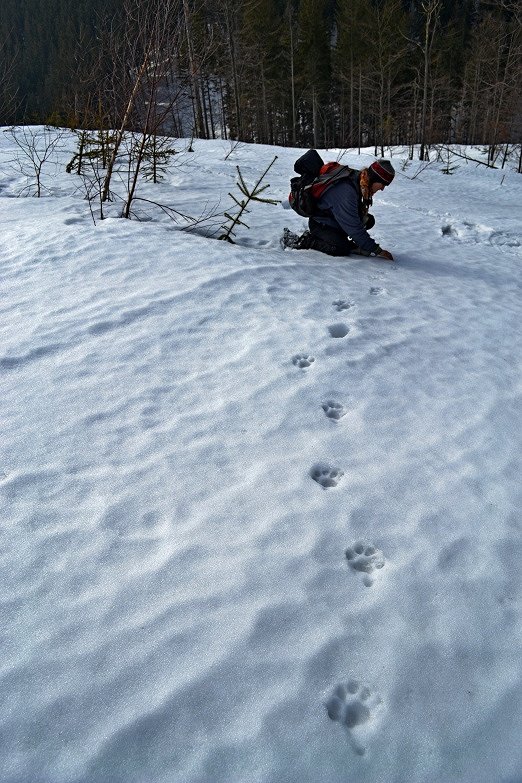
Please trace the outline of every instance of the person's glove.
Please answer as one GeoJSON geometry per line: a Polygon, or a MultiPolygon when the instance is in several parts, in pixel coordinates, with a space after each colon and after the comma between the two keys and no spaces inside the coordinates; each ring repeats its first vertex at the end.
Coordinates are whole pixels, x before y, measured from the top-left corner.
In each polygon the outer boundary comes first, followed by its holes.
{"type": "Polygon", "coordinates": [[[371,253],[372,256],[376,256],[384,258],[388,260],[393,261],[394,260],[392,254],[388,251],[384,249],[383,249],[379,246],[378,245],[376,251],[371,253]]]}

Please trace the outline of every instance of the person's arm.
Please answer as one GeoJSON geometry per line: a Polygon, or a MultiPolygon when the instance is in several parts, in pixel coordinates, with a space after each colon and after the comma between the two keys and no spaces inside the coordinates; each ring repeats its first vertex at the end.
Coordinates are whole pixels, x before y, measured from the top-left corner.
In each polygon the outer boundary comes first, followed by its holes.
{"type": "Polygon", "coordinates": [[[318,206],[322,209],[328,209],[333,217],[348,237],[356,243],[361,249],[370,253],[378,254],[381,250],[380,246],[373,240],[364,227],[358,213],[358,197],[355,188],[349,183],[344,181],[328,189],[320,200],[318,206]]]}
{"type": "Polygon", "coordinates": [[[372,238],[364,227],[358,213],[358,197],[355,188],[349,183],[344,181],[330,188],[317,203],[322,210],[328,210],[347,236],[357,244],[361,249],[369,254],[393,260],[392,254],[388,251],[383,249],[372,238]]]}

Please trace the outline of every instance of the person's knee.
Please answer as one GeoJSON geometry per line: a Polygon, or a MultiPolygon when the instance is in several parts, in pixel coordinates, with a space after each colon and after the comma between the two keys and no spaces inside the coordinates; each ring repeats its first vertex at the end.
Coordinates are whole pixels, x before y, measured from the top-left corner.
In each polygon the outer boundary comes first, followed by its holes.
{"type": "Polygon", "coordinates": [[[337,255],[338,253],[335,245],[319,237],[315,236],[309,232],[305,232],[299,239],[296,248],[303,250],[313,250],[330,255],[337,255]]]}
{"type": "Polygon", "coordinates": [[[375,223],[375,219],[373,215],[371,214],[367,214],[364,225],[367,231],[374,227],[375,223]]]}
{"type": "Polygon", "coordinates": [[[340,247],[335,244],[322,239],[317,238],[312,236],[310,249],[313,249],[331,256],[339,256],[346,255],[345,249],[340,247]]]}
{"type": "Polygon", "coordinates": [[[310,248],[326,254],[334,256],[346,254],[345,242],[344,237],[336,235],[338,234],[321,226],[315,225],[310,234],[310,248]]]}

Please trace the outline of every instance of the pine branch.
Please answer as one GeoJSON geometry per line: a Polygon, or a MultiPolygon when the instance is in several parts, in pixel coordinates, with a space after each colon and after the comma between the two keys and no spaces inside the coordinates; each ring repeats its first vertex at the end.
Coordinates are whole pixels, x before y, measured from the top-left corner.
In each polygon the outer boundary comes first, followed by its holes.
{"type": "Polygon", "coordinates": [[[239,166],[237,166],[238,178],[237,186],[239,190],[245,198],[240,200],[231,193],[229,195],[235,203],[239,210],[236,214],[232,215],[226,211],[224,215],[230,223],[229,225],[225,224],[221,226],[224,232],[218,239],[233,243],[232,236],[235,236],[234,229],[239,225],[249,228],[249,226],[241,219],[245,213],[249,213],[248,205],[252,201],[276,205],[280,201],[262,197],[261,195],[266,189],[270,187],[269,184],[261,185],[266,175],[277,159],[276,155],[272,160],[250,191],[246,184],[239,166]]]}

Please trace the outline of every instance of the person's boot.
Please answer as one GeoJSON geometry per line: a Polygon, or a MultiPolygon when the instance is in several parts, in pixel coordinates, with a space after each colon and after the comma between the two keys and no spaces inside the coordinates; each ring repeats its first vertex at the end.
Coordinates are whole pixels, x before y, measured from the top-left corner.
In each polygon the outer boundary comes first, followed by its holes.
{"type": "Polygon", "coordinates": [[[313,247],[313,241],[311,236],[310,231],[306,230],[298,239],[296,246],[297,249],[309,249],[313,247]]]}
{"type": "Polygon", "coordinates": [[[293,249],[297,248],[300,238],[296,233],[292,232],[289,228],[285,227],[283,230],[283,234],[280,240],[280,245],[283,250],[287,248],[293,249]]]}

